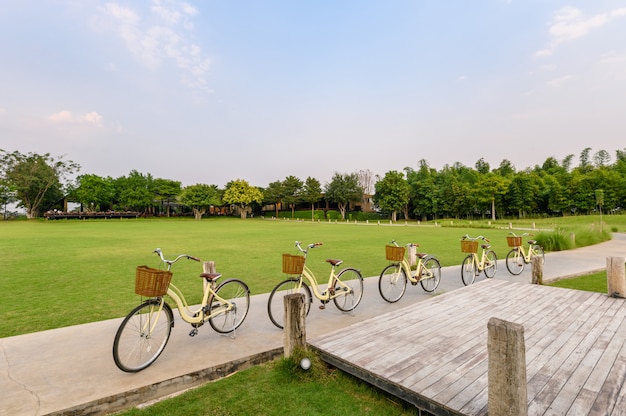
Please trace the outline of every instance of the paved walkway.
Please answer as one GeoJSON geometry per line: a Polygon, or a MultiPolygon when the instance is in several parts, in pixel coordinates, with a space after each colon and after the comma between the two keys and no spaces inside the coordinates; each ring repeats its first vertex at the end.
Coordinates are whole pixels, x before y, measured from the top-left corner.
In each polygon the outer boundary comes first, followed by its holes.
{"type": "MultiPolygon", "coordinates": [[[[178,318],[167,347],[159,359],[149,368],[136,374],[127,374],[118,370],[112,359],[112,341],[121,319],[117,319],[0,339],[0,415],[92,414],[108,412],[200,384],[221,371],[226,372],[260,362],[279,355],[282,351],[282,332],[271,324],[266,313],[267,294],[253,296],[248,317],[234,339],[217,334],[208,325],[201,328],[199,334],[193,338],[188,337],[189,326],[178,318]]],[[[340,313],[332,304],[324,310],[313,307],[307,321],[307,337],[311,339],[352,323],[407,306],[433,296],[424,292],[419,285],[415,287],[409,286],[404,297],[397,304],[387,304],[378,294],[377,277],[366,278],[364,299],[353,315],[340,313]]],[[[594,246],[563,252],[546,254],[544,281],[605,269],[607,257],[626,257],[626,234],[614,234],[613,240],[594,246]]],[[[459,265],[442,269],[442,281],[436,293],[448,292],[464,287],[461,282],[459,265]]],[[[520,275],[512,278],[501,261],[495,279],[529,282],[531,275],[530,266],[520,275]]]]}

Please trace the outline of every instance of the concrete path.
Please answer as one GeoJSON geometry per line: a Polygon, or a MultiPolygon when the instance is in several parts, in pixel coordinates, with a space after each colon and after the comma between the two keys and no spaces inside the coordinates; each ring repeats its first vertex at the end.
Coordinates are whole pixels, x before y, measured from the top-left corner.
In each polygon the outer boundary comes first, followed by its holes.
{"type": "MultiPolygon", "coordinates": [[[[94,414],[111,412],[204,383],[211,378],[279,356],[282,352],[282,331],[273,326],[266,315],[267,294],[253,296],[248,317],[233,339],[216,333],[207,325],[202,327],[196,337],[190,338],[188,334],[190,327],[177,316],[169,343],[160,358],[149,368],[136,374],[127,374],[117,369],[112,358],[112,341],[122,319],[117,319],[0,339],[0,415],[94,414]]],[[[387,304],[378,294],[377,277],[365,278],[364,298],[353,315],[340,313],[331,303],[325,310],[318,309],[319,302],[314,303],[307,321],[307,337],[311,339],[341,327],[427,299],[433,295],[425,293],[420,286],[409,286],[403,298],[397,304],[387,304]]],[[[598,245],[569,251],[547,254],[544,269],[544,281],[598,271],[606,268],[606,257],[626,257],[626,234],[614,234],[613,240],[598,245]]],[[[442,282],[434,295],[463,288],[460,276],[460,265],[442,269],[442,282]]],[[[514,277],[509,274],[504,263],[500,261],[495,279],[530,282],[531,268],[529,264],[521,275],[514,277]]],[[[483,274],[477,280],[485,279],[483,274]]]]}

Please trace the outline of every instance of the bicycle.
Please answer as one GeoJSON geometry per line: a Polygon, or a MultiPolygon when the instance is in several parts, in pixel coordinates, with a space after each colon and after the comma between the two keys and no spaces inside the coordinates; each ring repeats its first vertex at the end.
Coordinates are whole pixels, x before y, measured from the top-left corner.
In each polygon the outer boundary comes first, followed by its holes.
{"type": "Polygon", "coordinates": [[[405,292],[408,280],[414,286],[419,282],[426,292],[432,292],[438,287],[441,277],[441,266],[439,261],[434,255],[430,255],[423,253],[417,253],[416,248],[420,246],[414,243],[410,243],[406,245],[409,249],[409,254],[408,259],[405,255],[407,250],[403,247],[399,246],[394,239],[386,247],[386,259],[393,262],[382,270],[379,280],[378,286],[380,294],[384,300],[390,303],[394,303],[401,299],[405,292]],[[411,268],[414,263],[416,263],[416,271],[413,275],[411,268]]]}
{"type": "Polygon", "coordinates": [[[524,269],[526,264],[530,263],[533,257],[540,256],[543,265],[545,262],[545,253],[543,247],[537,244],[537,240],[527,240],[528,246],[528,253],[525,252],[522,242],[522,237],[531,235],[526,232],[520,236],[516,235],[514,232],[510,232],[511,236],[507,236],[507,243],[511,248],[506,257],[506,266],[509,272],[514,275],[520,275],[524,269]]]}
{"type": "Polygon", "coordinates": [[[309,251],[322,245],[322,243],[311,243],[303,250],[300,242],[296,241],[295,246],[303,255],[283,254],[283,272],[292,276],[281,282],[272,290],[268,300],[268,314],[271,321],[277,327],[282,329],[284,325],[284,296],[293,293],[302,293],[305,297],[305,315],[308,316],[313,299],[313,295],[322,302],[320,309],[325,309],[325,305],[332,299],[338,309],[344,312],[351,312],[356,308],[362,299],[363,289],[363,278],[359,270],[352,267],[347,267],[336,273],[336,268],[342,264],[344,260],[332,259],[325,260],[331,265],[328,283],[325,289],[321,287],[314,274],[305,264],[309,251]]]}
{"type": "Polygon", "coordinates": [[[153,251],[158,255],[166,270],[140,266],[136,269],[135,292],[143,297],[149,297],[130,312],[121,323],[115,335],[113,346],[113,356],[115,363],[120,370],[127,372],[137,372],[146,368],[156,361],[165,348],[174,325],[174,317],[172,309],[165,300],[164,295],[169,296],[176,304],[181,318],[193,327],[188,336],[193,337],[198,333],[198,328],[206,322],[217,332],[223,334],[232,334],[234,339],[235,330],[242,324],[248,313],[250,302],[250,292],[248,286],[240,279],[229,279],[217,285],[217,280],[221,277],[221,273],[203,273],[199,275],[205,282],[201,304],[193,309],[189,306],[181,290],[171,283],[172,274],[171,269],[174,264],[184,258],[200,262],[199,258],[182,253],[172,260],[165,259],[160,247],[153,251]]]}
{"type": "Polygon", "coordinates": [[[497,270],[497,258],[496,254],[490,247],[489,240],[482,235],[477,237],[473,238],[466,234],[461,238],[462,251],[468,254],[462,262],[461,275],[463,283],[467,286],[474,283],[476,276],[483,272],[487,278],[493,278],[497,270]],[[485,241],[480,246],[482,250],[480,257],[478,255],[478,240],[485,241]]]}

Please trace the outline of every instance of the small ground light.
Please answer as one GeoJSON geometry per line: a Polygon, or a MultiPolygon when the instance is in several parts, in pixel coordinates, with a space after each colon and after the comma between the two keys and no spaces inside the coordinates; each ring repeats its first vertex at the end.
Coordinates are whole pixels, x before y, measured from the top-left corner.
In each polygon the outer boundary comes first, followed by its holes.
{"type": "Polygon", "coordinates": [[[311,363],[310,359],[305,357],[300,361],[300,365],[303,370],[307,370],[311,367],[311,363]]]}

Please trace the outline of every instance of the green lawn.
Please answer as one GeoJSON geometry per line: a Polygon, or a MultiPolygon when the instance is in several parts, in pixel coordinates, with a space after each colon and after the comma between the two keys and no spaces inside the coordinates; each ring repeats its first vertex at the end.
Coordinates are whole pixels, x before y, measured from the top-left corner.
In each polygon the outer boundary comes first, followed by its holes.
{"type": "MultiPolygon", "coordinates": [[[[345,264],[359,268],[365,277],[377,276],[385,265],[384,245],[394,238],[401,243],[416,242],[421,245],[419,250],[437,255],[443,266],[458,265],[463,260],[458,239],[466,233],[472,236],[483,234],[490,238],[499,257],[503,259],[508,250],[505,239],[509,222],[442,220],[436,224],[399,223],[395,225],[371,223],[321,222],[210,217],[199,221],[183,219],[68,220],[0,221],[0,255],[2,267],[0,281],[3,297],[0,313],[0,338],[9,336],[124,316],[140,300],[134,293],[134,272],[137,265],[158,266],[158,257],[151,252],[159,246],[167,257],[185,253],[216,262],[217,269],[225,278],[236,277],[246,281],[253,294],[269,292],[282,277],[281,253],[295,253],[294,242],[298,240],[306,243],[322,241],[324,245],[311,252],[307,264],[323,281],[328,277],[329,267],[324,260],[328,258],[342,258],[345,264]]],[[[174,268],[174,281],[187,295],[191,304],[200,302],[201,281],[198,277],[202,266],[193,261],[181,261],[174,268]]],[[[516,222],[513,227],[549,227],[554,225],[551,220],[516,222]]],[[[614,216],[615,228],[626,229],[626,216],[614,216]]],[[[597,218],[584,217],[589,224],[597,218]]],[[[576,218],[584,226],[584,220],[576,218]]]]}

